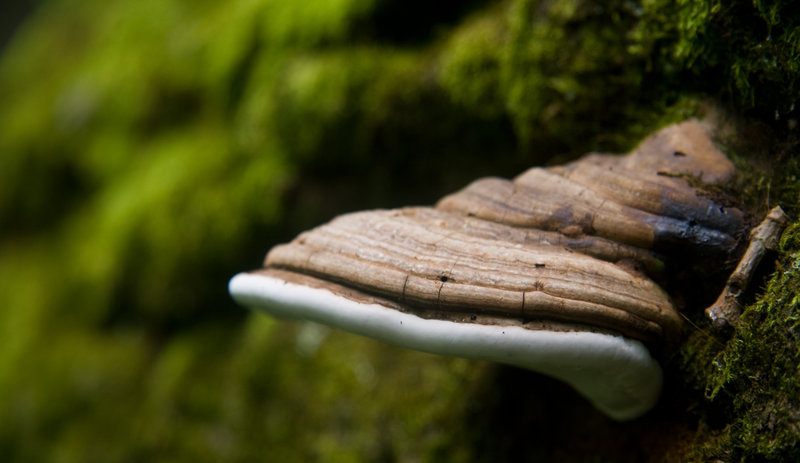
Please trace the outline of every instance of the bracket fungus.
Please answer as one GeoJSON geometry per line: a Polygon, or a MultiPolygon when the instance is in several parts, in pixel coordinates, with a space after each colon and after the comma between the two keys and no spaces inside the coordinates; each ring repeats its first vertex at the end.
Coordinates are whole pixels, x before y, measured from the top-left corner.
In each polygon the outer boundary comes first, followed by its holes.
{"type": "Polygon", "coordinates": [[[228,288],[237,302],[277,316],[310,320],[395,344],[433,353],[494,361],[530,369],[564,380],[610,417],[621,420],[639,417],[656,404],[662,381],[658,352],[678,338],[682,323],[674,301],[662,287],[665,269],[672,260],[728,260],[739,248],[747,227],[744,213],[706,192],[705,186],[727,181],[734,173],[734,165],[715,147],[702,123],[690,120],[655,132],[628,155],[591,154],[562,166],[530,169],[512,181],[499,178],[482,178],[431,206],[348,213],[269,251],[262,269],[234,276],[228,288]]]}

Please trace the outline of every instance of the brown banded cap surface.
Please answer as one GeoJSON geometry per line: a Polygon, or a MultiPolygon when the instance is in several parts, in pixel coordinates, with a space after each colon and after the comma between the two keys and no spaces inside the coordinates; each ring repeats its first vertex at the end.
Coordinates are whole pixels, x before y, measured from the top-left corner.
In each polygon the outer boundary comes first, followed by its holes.
{"type": "Polygon", "coordinates": [[[287,269],[323,278],[423,310],[472,314],[485,314],[517,320],[549,320],[574,323],[617,331],[636,339],[652,341],[677,332],[680,321],[667,296],[656,284],[641,274],[540,239],[538,244],[526,244],[521,241],[496,239],[506,225],[494,224],[491,236],[478,236],[470,232],[466,217],[434,209],[407,208],[388,211],[370,211],[342,216],[328,224],[303,234],[291,243],[274,248],[267,257],[266,267],[287,269]]]}
{"type": "Polygon", "coordinates": [[[734,174],[734,165],[713,144],[699,122],[691,121],[666,128],[647,139],[628,156],[592,154],[567,165],[551,168],[532,168],[512,181],[501,179],[480,179],[463,190],[440,200],[437,208],[516,226],[556,231],[569,236],[591,235],[655,251],[707,255],[723,255],[735,249],[744,224],[743,215],[740,210],[718,204],[692,183],[722,183],[734,174]]]}
{"type": "Polygon", "coordinates": [[[519,321],[550,320],[614,331],[649,343],[675,338],[681,322],[666,293],[646,275],[657,273],[663,258],[658,252],[680,252],[705,255],[732,251],[743,223],[741,211],[720,206],[690,184],[694,180],[723,181],[733,173],[733,164],[714,146],[699,123],[692,121],[665,129],[646,140],[628,156],[592,154],[567,165],[550,168],[532,168],[512,181],[499,178],[480,179],[462,190],[439,201],[435,208],[410,208],[361,212],[342,216],[270,251],[264,266],[307,274],[392,300],[410,310],[425,313],[487,314],[519,321]],[[646,273],[632,270],[631,261],[646,273]]]}

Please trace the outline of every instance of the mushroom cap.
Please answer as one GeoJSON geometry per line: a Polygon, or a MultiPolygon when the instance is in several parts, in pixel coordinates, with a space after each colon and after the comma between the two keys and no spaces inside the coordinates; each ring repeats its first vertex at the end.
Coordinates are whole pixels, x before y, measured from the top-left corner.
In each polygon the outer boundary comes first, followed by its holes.
{"type": "MultiPolygon", "coordinates": [[[[394,210],[377,210],[346,214],[299,236],[289,244],[277,246],[269,252],[264,266],[314,276],[395,301],[401,310],[423,313],[435,318],[464,317],[483,314],[497,316],[533,326],[530,322],[551,321],[582,325],[579,329],[595,328],[609,330],[653,344],[676,338],[680,327],[680,319],[666,293],[642,273],[548,242],[537,229],[529,229],[524,236],[511,237],[512,227],[493,222],[486,235],[474,232],[471,218],[429,208],[405,208],[394,210]]],[[[606,244],[606,240],[592,238],[591,243],[606,244]]]]}
{"type": "Polygon", "coordinates": [[[237,302],[282,318],[310,320],[382,341],[436,354],[494,361],[529,369],[555,377],[569,384],[607,415],[620,421],[638,417],[653,407],[659,396],[662,379],[661,368],[641,342],[611,334],[589,331],[570,331],[566,329],[530,329],[518,324],[465,323],[453,320],[425,318],[392,308],[393,303],[342,287],[337,292],[331,291],[332,283],[297,274],[287,275],[278,270],[264,270],[236,275],[230,282],[229,289],[237,302]]]}
{"type": "Polygon", "coordinates": [[[723,207],[701,188],[704,184],[724,181],[733,174],[733,164],[714,146],[700,122],[690,121],[662,129],[626,156],[592,154],[563,166],[530,169],[513,180],[486,177],[439,201],[436,206],[359,212],[341,216],[269,251],[263,269],[233,277],[229,292],[240,303],[278,316],[311,320],[395,344],[439,354],[496,361],[534,370],[566,381],[613,419],[634,419],[654,405],[661,386],[661,370],[647,349],[667,346],[678,337],[682,322],[667,293],[656,283],[670,259],[691,264],[693,259],[717,259],[728,256],[738,245],[744,226],[744,214],[736,208],[723,207]]]}

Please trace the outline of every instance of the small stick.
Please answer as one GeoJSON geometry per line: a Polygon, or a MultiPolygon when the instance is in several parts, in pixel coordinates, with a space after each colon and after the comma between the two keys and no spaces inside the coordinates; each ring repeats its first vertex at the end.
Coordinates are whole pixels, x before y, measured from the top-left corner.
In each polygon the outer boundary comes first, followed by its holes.
{"type": "Polygon", "coordinates": [[[743,308],[743,303],[742,299],[754,273],[767,251],[775,250],[780,236],[787,223],[788,218],[779,205],[770,211],[762,222],[751,231],[749,245],[744,255],[729,279],[723,291],[713,305],[706,309],[707,316],[711,319],[713,327],[719,331],[723,331],[737,324],[743,308]]]}

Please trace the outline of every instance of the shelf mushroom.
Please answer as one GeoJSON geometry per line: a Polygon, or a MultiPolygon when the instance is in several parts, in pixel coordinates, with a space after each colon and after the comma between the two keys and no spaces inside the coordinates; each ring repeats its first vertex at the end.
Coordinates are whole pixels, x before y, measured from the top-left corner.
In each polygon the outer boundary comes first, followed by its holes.
{"type": "Polygon", "coordinates": [[[530,169],[513,180],[483,178],[432,206],[350,213],[298,236],[292,242],[274,247],[266,257],[264,268],[235,276],[228,287],[235,301],[279,317],[311,320],[390,343],[438,354],[494,361],[542,372],[568,383],[608,416],[620,420],[637,418],[655,405],[660,392],[663,374],[653,354],[678,338],[682,323],[670,297],[658,283],[670,258],[727,259],[739,246],[746,220],[739,209],[722,206],[703,191],[702,186],[726,181],[734,174],[734,166],[714,145],[701,122],[689,121],[665,128],[651,136],[628,155],[591,154],[564,166],[530,169]]]}

